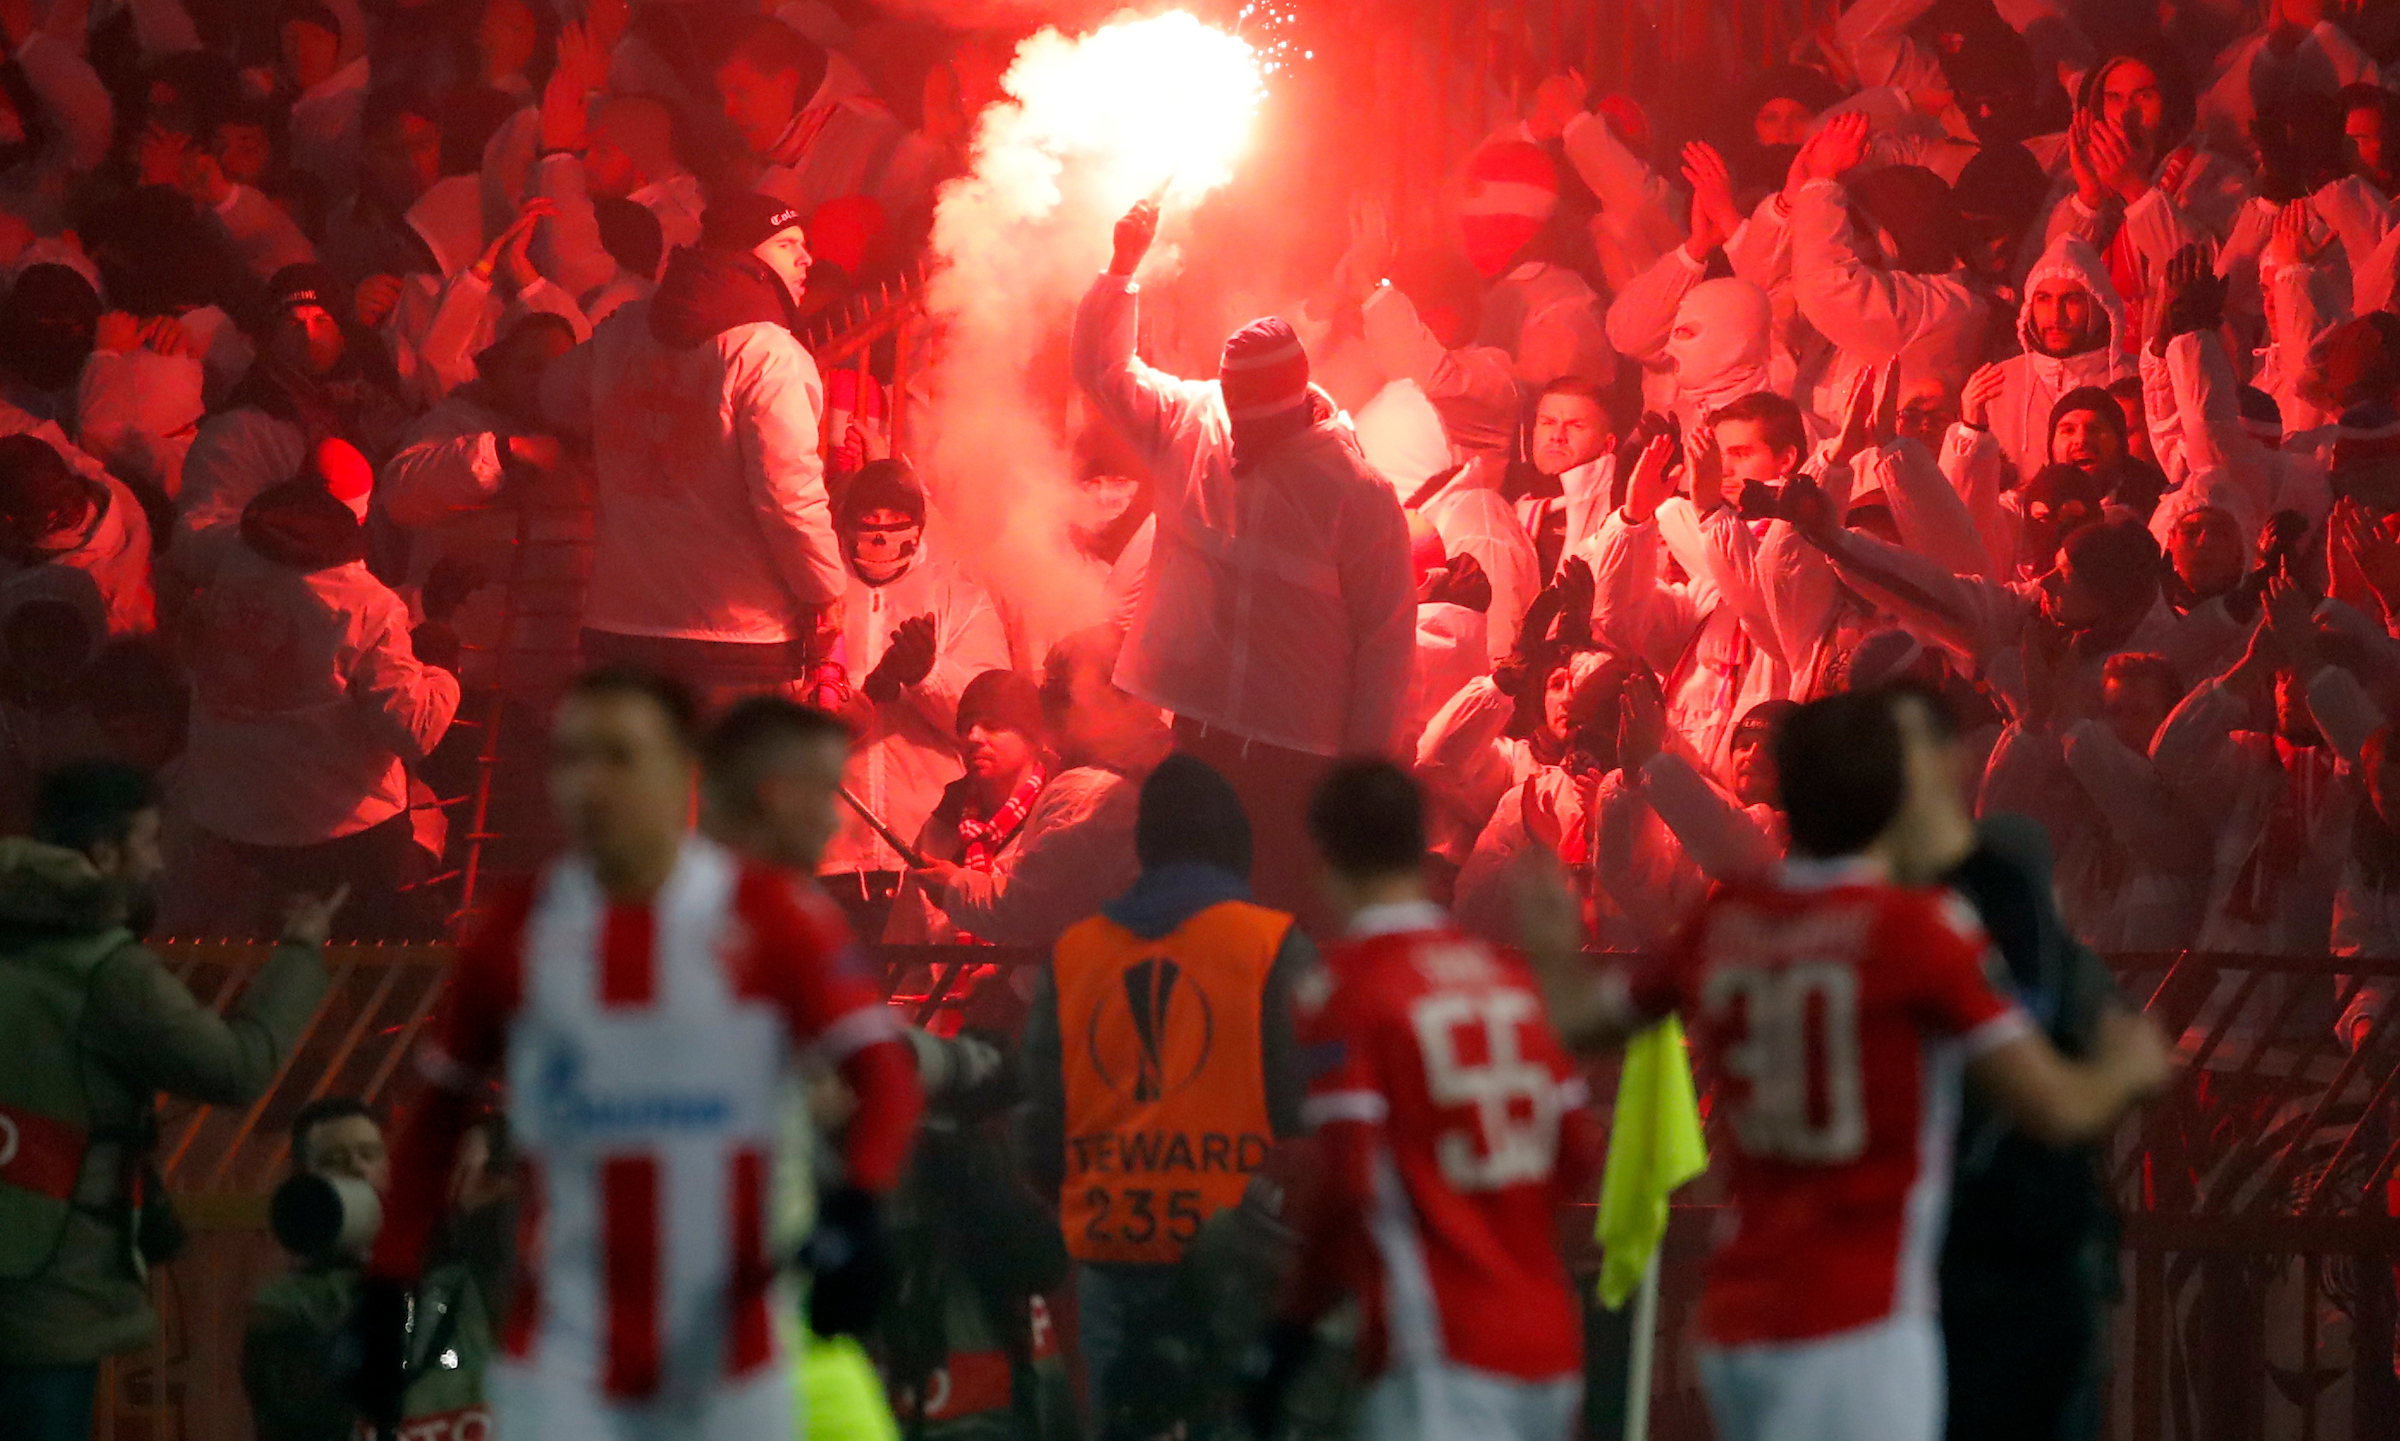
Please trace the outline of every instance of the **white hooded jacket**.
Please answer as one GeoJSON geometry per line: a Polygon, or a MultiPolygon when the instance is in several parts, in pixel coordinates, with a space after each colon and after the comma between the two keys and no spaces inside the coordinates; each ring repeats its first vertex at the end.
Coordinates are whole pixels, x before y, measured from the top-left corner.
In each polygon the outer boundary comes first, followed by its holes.
{"type": "Polygon", "coordinates": [[[1157,526],[1150,578],[1114,677],[1121,688],[1177,715],[1238,736],[1316,755],[1388,752],[1398,737],[1415,656],[1415,608],[1406,524],[1390,487],[1367,466],[1343,422],[1322,422],[1286,440],[1238,475],[1233,468],[1233,434],[1219,385],[1167,376],[1136,358],[1137,292],[1129,278],[1103,273],[1078,309],[1073,336],[1073,372],[1086,395],[1143,457],[1154,480],[1157,526]]]}
{"type": "Polygon", "coordinates": [[[460,694],[456,677],[415,659],[405,604],[355,560],[310,572],[269,560],[230,530],[205,537],[184,563],[204,587],[186,614],[185,656],[193,691],[188,748],[179,775],[179,798],[193,821],[218,836],[250,844],[284,847],[319,843],[380,824],[408,808],[407,764],[432,751],[455,716],[460,694]]]}
{"type": "Polygon", "coordinates": [[[599,523],[585,624],[615,634],[759,644],[805,639],[814,632],[810,611],[842,595],[848,579],[831,526],[817,431],[825,392],[816,364],[787,328],[776,320],[743,318],[680,348],[661,343],[652,317],[671,297],[664,286],[657,297],[625,307],[547,371],[543,385],[543,408],[568,431],[592,437],[599,523]]]}
{"type": "Polygon", "coordinates": [[[2019,485],[2047,464],[2051,412],[2061,395],[2082,386],[2104,386],[2136,370],[2125,348],[2128,331],[2123,306],[2107,274],[2091,248],[2075,236],[2055,240],[2028,276],[2016,334],[2025,351],[2000,363],[2006,370],[2006,382],[1989,410],[1989,426],[2019,485]],[[2059,358],[2041,353],[2033,327],[2032,294],[2043,280],[2061,276],[2074,280],[2092,296],[2106,322],[2107,333],[2095,348],[2059,358]]]}

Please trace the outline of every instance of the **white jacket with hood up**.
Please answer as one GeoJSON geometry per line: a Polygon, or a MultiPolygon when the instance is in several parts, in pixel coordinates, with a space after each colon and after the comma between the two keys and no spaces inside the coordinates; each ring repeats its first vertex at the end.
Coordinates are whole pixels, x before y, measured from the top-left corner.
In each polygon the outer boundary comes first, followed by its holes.
{"type": "MultiPolygon", "coordinates": [[[[198,537],[182,564],[203,587],[184,613],[182,654],[193,684],[189,740],[178,782],[179,801],[192,820],[211,833],[239,842],[280,848],[320,843],[380,824],[409,808],[407,765],[433,750],[455,716],[461,690],[454,675],[416,660],[406,605],[365,569],[361,545],[315,553],[246,524],[198,537]]],[[[288,488],[256,501],[249,514],[272,508],[288,488]]]]}
{"type": "Polygon", "coordinates": [[[1074,373],[1086,395],[1143,457],[1155,482],[1157,529],[1149,581],[1114,677],[1121,688],[1174,714],[1241,737],[1316,755],[1389,752],[1398,740],[1414,661],[1416,612],[1405,520],[1393,491],[1365,462],[1344,420],[1325,420],[1283,441],[1239,475],[1233,469],[1233,433],[1218,383],[1177,379],[1136,358],[1137,290],[1128,277],[1102,274],[1077,310],[1073,342],[1074,373]]]}
{"type": "Polygon", "coordinates": [[[2001,362],[2007,381],[1989,409],[1989,432],[2020,485],[2047,464],[2050,416],[2058,399],[2082,386],[2105,386],[2137,369],[2126,347],[2129,335],[2124,308],[2105,269],[2089,246],[2072,235],[2055,240],[2028,276],[2016,334],[2024,352],[2001,362]],[[2041,353],[2033,330],[2032,293],[2043,280],[2059,276],[2070,278],[2091,294],[2106,322],[2106,334],[2094,348],[2061,358],[2041,353]]]}

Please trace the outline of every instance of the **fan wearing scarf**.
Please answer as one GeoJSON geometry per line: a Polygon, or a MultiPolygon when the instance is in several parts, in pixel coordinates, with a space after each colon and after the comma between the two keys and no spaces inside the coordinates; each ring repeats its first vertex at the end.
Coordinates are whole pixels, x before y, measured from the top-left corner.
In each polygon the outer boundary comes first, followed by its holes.
{"type": "Polygon", "coordinates": [[[1072,346],[1075,377],[1092,404],[1140,455],[1154,481],[1157,527],[1150,582],[1134,616],[1115,682],[1124,690],[1174,714],[1177,745],[1216,766],[1242,797],[1256,832],[1254,877],[1261,903],[1316,916],[1303,808],[1316,779],[1334,755],[1390,753],[1397,740],[1414,661],[1415,601],[1406,525],[1393,490],[1366,463],[1348,423],[1309,381],[1308,358],[1289,324],[1275,317],[1253,322],[1227,340],[1218,380],[1193,382],[1164,374],[1137,359],[1138,288],[1132,279],[1156,235],[1157,210],[1144,201],[1118,222],[1114,258],[1078,308],[1072,346]]]}
{"type": "Polygon", "coordinates": [[[1039,686],[1030,678],[1008,670],[988,670],[969,683],[958,699],[956,733],[967,773],[945,790],[916,838],[914,849],[933,864],[911,878],[924,900],[912,908],[903,896],[884,939],[970,944],[991,943],[952,924],[940,910],[949,893],[951,878],[961,872],[993,875],[1011,855],[1056,767],[1046,739],[1039,686]]]}

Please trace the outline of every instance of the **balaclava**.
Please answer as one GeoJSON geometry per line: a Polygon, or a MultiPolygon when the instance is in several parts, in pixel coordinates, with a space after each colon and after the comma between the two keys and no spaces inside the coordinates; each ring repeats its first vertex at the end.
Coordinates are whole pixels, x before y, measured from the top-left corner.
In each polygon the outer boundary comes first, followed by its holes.
{"type": "Polygon", "coordinates": [[[1498,279],[1541,230],[1557,207],[1561,190],[1557,170],[1548,153],[1530,142],[1511,141],[1487,145],[1470,159],[1465,176],[1465,195],[1461,210],[1463,238],[1468,259],[1486,280],[1498,279]]]}
{"type": "Polygon", "coordinates": [[[1684,295],[1665,349],[1683,391],[1709,411],[1764,386],[1771,350],[1772,304],[1766,292],[1747,280],[1728,278],[1701,282],[1684,295]]]}
{"type": "Polygon", "coordinates": [[[1295,331],[1286,320],[1272,316],[1253,321],[1229,337],[1223,348],[1220,369],[1220,388],[1231,425],[1236,469],[1245,468],[1275,444],[1308,425],[1312,415],[1308,357],[1295,331]]]}
{"type": "Polygon", "coordinates": [[[914,473],[904,462],[883,459],[864,466],[842,491],[837,521],[846,559],[854,573],[871,586],[885,585],[907,573],[918,560],[927,513],[926,496],[914,473]],[[878,510],[897,512],[908,518],[906,526],[872,530],[863,527],[863,517],[878,510]]]}

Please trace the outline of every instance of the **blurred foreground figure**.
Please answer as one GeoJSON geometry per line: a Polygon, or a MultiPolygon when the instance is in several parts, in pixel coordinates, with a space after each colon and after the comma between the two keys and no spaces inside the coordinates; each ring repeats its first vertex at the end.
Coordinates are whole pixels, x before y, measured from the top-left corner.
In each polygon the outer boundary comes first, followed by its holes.
{"type": "MultiPolygon", "coordinates": [[[[489,1080],[506,1078],[512,1126],[528,1163],[522,1270],[491,1383],[498,1427],[514,1438],[787,1438],[791,1433],[789,1374],[769,1309],[779,1265],[770,1240],[770,1186],[784,1087],[796,1052],[805,1049],[840,1073],[858,1102],[844,1141],[845,1178],[820,1200],[811,1320],[821,1333],[855,1332],[869,1323],[884,1280],[877,1208],[904,1165],[920,1099],[898,1031],[860,971],[835,907],[812,885],[688,832],[695,742],[689,693],[640,672],[598,671],[572,685],[554,722],[550,788],[575,848],[491,912],[462,949],[419,1056],[432,1089],[396,1147],[391,1203],[358,1317],[362,1412],[388,1426],[400,1400],[409,1295],[475,1097],[489,1080]]],[[[814,801],[824,835],[831,831],[829,786],[814,801]]]]}
{"type": "Polygon", "coordinates": [[[1534,977],[1521,963],[1460,932],[1426,891],[1423,807],[1416,785],[1392,764],[1372,760],[1337,765],[1310,802],[1309,827],[1324,860],[1324,887],[1346,930],[1297,997],[1299,1039],[1311,1073],[1301,1115],[1324,1147],[1322,1190],[1302,1221],[1304,1242],[1247,1409],[1259,1437],[1279,1435],[1285,1394],[1316,1348],[1313,1326],[1345,1293],[1357,1293],[1365,1312],[1357,1353],[1368,1382],[1357,1433],[1381,1441],[1565,1441],[1577,1423],[1583,1363],[1579,1300],[1555,1242],[1557,1211],[1592,1195],[1602,1153],[1585,1086],[1544,1017],[1534,977]]]}
{"type": "Polygon", "coordinates": [[[14,1441],[87,1441],[100,1359],[151,1345],[159,1323],[147,1295],[146,1268],[175,1254],[183,1241],[155,1169],[155,1099],[160,1092],[218,1105],[248,1105],[269,1089],[327,989],[320,947],[342,896],[292,905],[278,947],[226,1017],[200,1004],[139,939],[161,870],[159,800],[146,774],[119,765],[89,762],[54,772],[39,787],[31,839],[0,840],[0,1129],[10,1142],[0,1160],[0,1430],[14,1441]]]}
{"type": "Polygon", "coordinates": [[[2153,1022],[2121,1011],[2110,1013],[2088,1061],[2064,1060],[2017,1004],[1994,987],[2001,967],[1964,901],[1926,886],[1974,835],[1951,755],[1926,699],[1911,691],[1848,692],[1801,707],[1782,721],[1774,746],[1792,856],[1771,879],[1733,882],[1709,898],[1670,953],[1630,977],[1591,977],[1577,953],[1582,933],[1569,899],[1545,892],[1525,924],[1560,1029],[1575,1045],[1601,1046],[1679,1010],[1729,1078],[1730,1144],[1723,1152],[1734,1223],[1712,1261],[1700,1310],[1702,1375],[1717,1433],[1731,1441],[1930,1441],[1941,1432],[1945,1368],[1935,1309],[1935,1271],[1963,1073],[2022,1133],[2061,1146],[2105,1136],[2129,1106],[2167,1081],[2171,1055],[2153,1022]]]}
{"type": "Polygon", "coordinates": [[[1088,292],[1076,317],[1072,357],[1079,386],[1144,460],[1155,483],[1157,530],[1149,578],[1115,677],[1125,690],[1173,713],[1177,746],[1210,763],[1231,781],[1249,814],[1257,839],[1254,874],[1261,901],[1314,919],[1302,809],[1328,758],[1344,754],[1388,754],[1397,741],[1415,657],[1415,600],[1406,524],[1392,490],[1366,463],[1347,422],[1309,381],[1308,358],[1290,325],[1277,317],[1255,321],[1227,339],[1218,381],[1186,381],[1156,371],[1135,357],[1139,291],[1132,279],[1155,237],[1159,212],[1145,201],[1118,222],[1112,264],[1088,292]]]}

